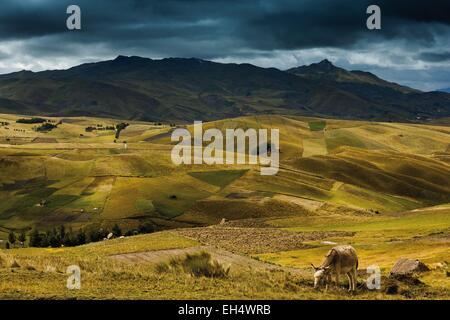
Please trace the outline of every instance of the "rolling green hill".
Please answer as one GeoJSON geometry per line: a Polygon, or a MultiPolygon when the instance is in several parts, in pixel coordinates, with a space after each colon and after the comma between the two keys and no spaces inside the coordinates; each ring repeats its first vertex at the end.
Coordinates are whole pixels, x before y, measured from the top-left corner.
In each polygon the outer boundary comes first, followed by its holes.
{"type": "Polygon", "coordinates": [[[182,298],[233,299],[448,299],[450,292],[447,266],[450,223],[450,126],[443,124],[429,125],[341,120],[309,117],[269,115],[232,118],[204,123],[204,129],[261,128],[278,128],[280,132],[280,170],[276,176],[261,176],[258,165],[197,165],[175,166],[170,159],[172,126],[162,123],[131,121],[116,140],[114,130],[105,130],[123,121],[106,118],[76,117],[42,117],[58,126],[47,132],[32,130],[38,125],[16,120],[29,117],[21,115],[0,114],[0,246],[4,246],[10,232],[30,234],[33,229],[49,232],[62,225],[73,232],[112,229],[116,223],[124,233],[137,230],[144,225],[150,225],[156,232],[101,241],[75,247],[62,246],[38,248],[23,247],[16,243],[11,250],[0,249],[0,276],[3,280],[0,298],[29,299],[103,299],[107,298],[168,299],[182,298]],[[357,250],[360,264],[357,293],[351,294],[341,287],[314,291],[311,263],[320,264],[327,251],[336,244],[351,244],[357,250]],[[206,251],[221,265],[231,270],[224,279],[195,276],[180,269],[173,269],[173,260],[206,251]],[[421,259],[432,270],[418,275],[414,283],[389,279],[389,272],[398,258],[421,259]],[[381,266],[382,289],[374,291],[366,290],[363,284],[367,276],[364,268],[374,264],[381,266]],[[82,289],[67,291],[67,266],[80,265],[82,272],[82,289]]]}
{"type": "Polygon", "coordinates": [[[114,126],[118,120],[93,118],[47,118],[59,125],[50,132],[38,132],[31,130],[35,125],[14,122],[22,116],[4,114],[0,120],[10,124],[0,126],[0,199],[0,226],[16,230],[29,230],[35,226],[45,228],[66,224],[75,227],[120,224],[126,229],[132,229],[142,222],[150,222],[160,229],[189,225],[201,225],[219,222],[222,218],[233,219],[264,217],[308,210],[311,201],[365,211],[396,212],[450,202],[450,168],[448,164],[450,131],[449,126],[384,123],[323,119],[292,116],[249,116],[204,123],[204,130],[214,127],[224,131],[229,128],[280,128],[280,172],[275,176],[268,178],[260,175],[258,165],[174,166],[170,159],[171,144],[170,137],[171,127],[167,125],[132,121],[115,143],[115,131],[97,130],[86,132],[86,128],[114,126]],[[46,206],[38,206],[45,199],[46,206]]]}

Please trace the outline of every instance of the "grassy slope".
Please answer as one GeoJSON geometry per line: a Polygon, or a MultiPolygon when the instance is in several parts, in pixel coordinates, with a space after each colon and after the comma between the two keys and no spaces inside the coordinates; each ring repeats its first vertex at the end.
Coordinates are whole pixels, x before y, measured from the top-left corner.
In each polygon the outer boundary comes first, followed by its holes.
{"type": "MultiPolygon", "coordinates": [[[[301,217],[272,220],[269,224],[297,232],[308,232],[320,230],[328,231],[333,230],[356,232],[353,237],[331,238],[327,240],[342,243],[349,243],[356,248],[362,270],[370,265],[379,265],[386,275],[399,258],[405,258],[418,259],[430,265],[448,260],[448,254],[450,222],[450,209],[432,208],[423,211],[414,211],[399,215],[385,216],[375,218],[350,216],[344,217],[328,216],[324,217],[310,218],[301,217]]],[[[326,252],[330,249],[331,245],[316,241],[317,242],[308,242],[315,247],[311,249],[271,253],[256,255],[261,260],[285,266],[301,268],[307,268],[311,263],[320,264],[326,252]]],[[[450,281],[443,270],[437,270],[419,276],[428,285],[443,289],[448,294],[450,290],[450,281]]]]}
{"type": "MultiPolygon", "coordinates": [[[[1,298],[74,298],[175,299],[208,299],[213,297],[217,299],[237,298],[246,299],[348,299],[353,297],[340,289],[331,289],[327,292],[312,290],[312,278],[309,263],[319,264],[324,254],[329,250],[330,246],[314,241],[308,242],[313,248],[294,251],[267,253],[254,255],[258,260],[298,268],[302,272],[288,275],[281,272],[234,272],[227,279],[216,279],[196,278],[184,274],[158,273],[151,264],[143,263],[134,264],[132,269],[128,263],[113,260],[109,255],[197,246],[198,242],[183,237],[174,232],[165,231],[157,233],[91,244],[74,248],[40,249],[18,249],[5,251],[0,254],[0,276],[2,280],[0,284],[1,298]],[[68,265],[80,265],[82,272],[82,289],[76,292],[65,289],[66,278],[65,271],[68,265]],[[21,267],[12,273],[8,267],[14,259],[21,267]]],[[[399,257],[419,258],[429,264],[442,261],[448,258],[448,243],[425,236],[448,230],[450,224],[449,211],[433,209],[422,212],[409,213],[400,216],[382,217],[374,221],[368,217],[357,219],[351,215],[340,224],[336,218],[333,226],[328,219],[313,218],[288,220],[284,219],[269,222],[279,226],[295,226],[296,231],[323,230],[339,230],[356,231],[356,235],[350,238],[330,238],[326,240],[351,243],[357,250],[362,270],[369,265],[376,264],[380,266],[384,276],[399,257]],[[422,238],[414,238],[413,235],[426,235],[422,238]]],[[[423,291],[415,292],[413,297],[417,299],[426,298],[443,299],[450,295],[450,283],[443,270],[439,269],[423,274],[419,277],[428,287],[423,291]]],[[[387,295],[382,292],[360,290],[356,296],[360,299],[404,299],[403,294],[387,295]]],[[[359,280],[361,284],[365,276],[360,275],[359,280]]]]}
{"type": "MultiPolygon", "coordinates": [[[[67,118],[59,128],[49,133],[35,133],[30,126],[13,123],[20,116],[0,115],[0,120],[11,122],[8,130],[0,127],[0,137],[13,137],[19,139],[12,145],[0,140],[0,239],[6,239],[8,231],[64,224],[75,228],[119,223],[124,229],[135,228],[140,221],[150,221],[162,229],[197,224],[215,224],[222,219],[265,218],[275,227],[295,232],[324,231],[356,231],[355,237],[326,239],[352,243],[360,254],[362,266],[377,262],[386,271],[400,256],[417,257],[428,263],[441,262],[447,259],[448,242],[428,236],[449,229],[449,211],[436,208],[402,214],[397,213],[450,202],[450,166],[443,160],[448,153],[450,130],[448,126],[358,122],[297,117],[255,116],[205,123],[203,128],[280,128],[281,169],[278,175],[269,178],[261,176],[257,166],[173,166],[170,160],[169,128],[135,121],[123,132],[119,143],[113,143],[114,133],[106,132],[85,133],[84,128],[92,124],[114,125],[115,121],[106,119],[67,118]],[[329,206],[314,213],[309,212],[311,203],[325,203],[329,206]],[[57,140],[52,142],[29,143],[38,137],[57,140]],[[45,207],[35,207],[43,198],[49,202],[45,207]],[[368,209],[380,211],[380,215],[371,214],[368,209]],[[128,141],[127,150],[121,141],[128,141]]],[[[45,274],[46,264],[54,264],[63,272],[66,265],[74,263],[85,264],[88,268],[86,290],[81,292],[81,297],[164,298],[204,297],[229,298],[341,298],[340,292],[316,293],[311,291],[310,276],[283,280],[284,274],[237,275],[238,279],[216,280],[194,279],[180,275],[160,275],[139,266],[132,270],[105,257],[110,254],[191,246],[196,243],[167,232],[68,249],[22,249],[1,253],[6,263],[15,257],[21,265],[29,264],[37,270],[18,269],[19,276],[14,275],[7,269],[0,269],[3,297],[71,297],[64,287],[65,274],[45,274]]],[[[318,263],[329,247],[313,240],[314,249],[258,254],[259,259],[282,265],[306,268],[310,262],[318,263]]],[[[443,290],[448,290],[448,280],[438,271],[423,275],[423,281],[443,290]]],[[[360,298],[392,298],[362,292],[360,298]]]]}
{"type": "Polygon", "coordinates": [[[3,185],[0,196],[4,200],[0,206],[0,225],[18,229],[35,224],[62,223],[69,221],[94,223],[105,220],[117,220],[138,217],[170,219],[185,213],[198,201],[212,196],[223,197],[232,192],[251,191],[263,191],[334,203],[357,208],[377,210],[384,212],[400,211],[450,201],[447,197],[450,193],[448,164],[440,160],[447,149],[450,129],[444,126],[426,126],[315,119],[299,117],[255,116],[224,120],[204,124],[204,129],[216,127],[222,130],[230,128],[280,128],[281,171],[278,175],[269,179],[260,176],[257,167],[243,166],[195,166],[174,167],[170,160],[169,135],[165,134],[171,128],[134,121],[122,134],[122,139],[127,139],[128,149],[121,143],[113,143],[113,132],[104,131],[85,133],[84,128],[95,124],[114,125],[115,120],[86,118],[64,118],[61,126],[49,133],[35,133],[30,125],[14,124],[15,119],[21,116],[2,115],[1,120],[10,122],[9,130],[0,127],[0,135],[32,140],[36,138],[54,139],[58,143],[31,143],[15,145],[3,144],[0,150],[2,175],[0,181],[3,185]],[[49,206],[38,208],[33,206],[43,199],[48,200],[49,206]],[[252,169],[243,175],[241,169],[252,169]],[[165,184],[158,183],[163,176],[165,184]],[[152,135],[157,138],[146,142],[152,135]],[[79,217],[81,210],[85,214],[79,217]]]}

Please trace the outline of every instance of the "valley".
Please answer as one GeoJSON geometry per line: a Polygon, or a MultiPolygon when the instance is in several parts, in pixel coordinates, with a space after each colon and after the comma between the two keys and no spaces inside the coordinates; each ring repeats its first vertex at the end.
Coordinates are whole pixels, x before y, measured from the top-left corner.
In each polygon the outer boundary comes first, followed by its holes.
{"type": "MultiPolygon", "coordinates": [[[[254,115],[204,122],[203,129],[280,129],[280,169],[276,176],[261,176],[259,165],[245,164],[223,165],[174,165],[171,160],[173,124],[165,123],[90,117],[38,116],[58,125],[49,131],[36,131],[36,123],[17,123],[18,119],[32,117],[24,115],[0,114],[0,245],[4,246],[10,232],[30,234],[33,229],[44,231],[63,226],[72,230],[111,230],[116,224],[124,232],[137,230],[141,225],[150,225],[154,232],[97,242],[75,247],[22,248],[18,245],[11,249],[0,251],[0,295],[4,298],[55,298],[198,299],[203,298],[278,299],[353,298],[343,288],[326,291],[313,291],[311,262],[318,265],[327,251],[336,243],[353,245],[360,256],[359,299],[449,299],[450,281],[448,276],[450,216],[450,128],[446,123],[419,124],[394,122],[376,122],[284,115],[254,115]],[[161,272],[159,264],[173,257],[207,250],[213,258],[229,268],[230,274],[224,278],[193,277],[182,272],[161,272]],[[413,287],[400,282],[398,292],[389,293],[388,272],[399,258],[420,259],[432,269],[418,276],[422,285],[413,287]],[[365,268],[373,264],[379,265],[383,274],[383,289],[376,291],[364,290],[365,268]],[[82,289],[74,293],[65,287],[65,267],[79,264],[83,273],[82,289]],[[129,124],[116,139],[115,131],[102,129],[125,123],[129,124]],[[10,268],[15,261],[19,268],[10,268]]],[[[193,133],[193,126],[177,125],[193,133]]]]}

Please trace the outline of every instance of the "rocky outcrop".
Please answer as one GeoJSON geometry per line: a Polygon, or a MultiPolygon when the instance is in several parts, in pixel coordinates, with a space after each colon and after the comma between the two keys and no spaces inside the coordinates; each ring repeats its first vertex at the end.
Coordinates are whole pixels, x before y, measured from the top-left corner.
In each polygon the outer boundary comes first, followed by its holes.
{"type": "Polygon", "coordinates": [[[414,273],[430,271],[429,267],[419,260],[415,259],[410,259],[402,258],[397,261],[391,270],[390,275],[410,275],[414,273]]]}

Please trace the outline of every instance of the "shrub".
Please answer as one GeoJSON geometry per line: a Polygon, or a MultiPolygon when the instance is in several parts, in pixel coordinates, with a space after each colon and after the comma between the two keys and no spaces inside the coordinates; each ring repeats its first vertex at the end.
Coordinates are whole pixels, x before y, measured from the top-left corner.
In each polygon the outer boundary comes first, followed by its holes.
{"type": "Polygon", "coordinates": [[[84,231],[80,229],[77,234],[76,238],[77,240],[77,244],[80,245],[86,244],[86,235],[84,231]]]}
{"type": "Polygon", "coordinates": [[[35,129],[37,130],[35,131],[40,132],[47,132],[52,130],[58,127],[56,126],[58,125],[56,125],[49,123],[45,123],[35,129]]]}
{"type": "Polygon", "coordinates": [[[38,247],[41,245],[42,239],[42,238],[38,230],[36,229],[34,229],[30,235],[30,240],[29,245],[32,247],[38,247]]]}
{"type": "Polygon", "coordinates": [[[155,230],[152,224],[148,222],[141,224],[138,227],[138,233],[143,234],[151,233],[155,231],[155,230]]]}
{"type": "Polygon", "coordinates": [[[138,233],[138,231],[136,230],[129,230],[125,232],[125,236],[127,237],[137,235],[138,233]]]}
{"type": "Polygon", "coordinates": [[[196,277],[223,278],[227,277],[229,273],[229,268],[225,268],[218,262],[212,259],[210,254],[206,252],[199,252],[201,253],[188,254],[183,258],[174,258],[169,261],[169,263],[161,263],[156,266],[156,271],[160,273],[171,271],[183,271],[196,277]]]}
{"type": "Polygon", "coordinates": [[[116,125],[116,132],[115,139],[119,139],[121,131],[127,128],[130,125],[127,123],[121,123],[116,125]]]}
{"type": "Polygon", "coordinates": [[[112,229],[112,232],[115,237],[119,237],[122,236],[122,231],[118,225],[116,224],[115,224],[112,229]]]}
{"type": "Polygon", "coordinates": [[[98,129],[96,127],[89,126],[85,128],[85,131],[88,132],[94,132],[92,131],[96,130],[98,129]]]}
{"type": "Polygon", "coordinates": [[[47,240],[49,245],[54,248],[59,247],[61,244],[61,239],[59,234],[58,233],[55,228],[50,231],[46,233],[47,240]]]}
{"type": "Polygon", "coordinates": [[[8,238],[9,244],[10,242],[13,246],[15,244],[16,240],[16,236],[14,232],[12,231],[10,231],[8,238]]]}
{"type": "Polygon", "coordinates": [[[187,254],[182,264],[184,271],[198,277],[202,276],[214,278],[223,278],[228,275],[229,269],[225,269],[220,263],[215,260],[212,260],[210,254],[206,252],[202,252],[198,254],[187,254]]]}
{"type": "Polygon", "coordinates": [[[24,231],[22,231],[19,235],[18,240],[23,243],[27,242],[26,241],[26,235],[24,231]]]}

